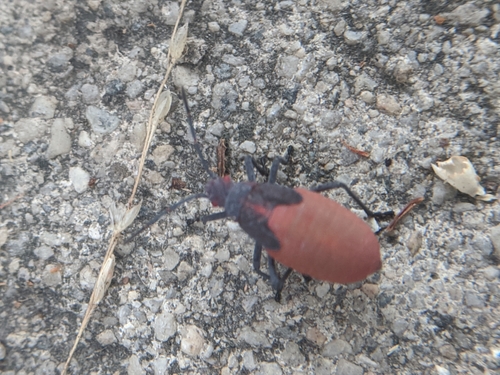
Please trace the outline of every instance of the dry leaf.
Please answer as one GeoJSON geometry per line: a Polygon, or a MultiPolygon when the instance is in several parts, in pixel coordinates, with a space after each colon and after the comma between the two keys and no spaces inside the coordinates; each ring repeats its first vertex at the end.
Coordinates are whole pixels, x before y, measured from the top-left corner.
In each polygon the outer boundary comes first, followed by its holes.
{"type": "Polygon", "coordinates": [[[141,208],[142,204],[142,200],[136,205],[135,205],[126,212],[123,217],[121,221],[118,225],[118,229],[120,233],[121,232],[127,228],[128,226],[132,224],[139,212],[141,208]]]}
{"type": "Polygon", "coordinates": [[[486,201],[490,201],[495,199],[494,195],[485,194],[485,190],[479,183],[480,178],[477,175],[473,166],[467,158],[462,156],[452,156],[451,158],[445,161],[435,163],[438,165],[431,164],[433,169],[437,176],[461,192],[462,192],[478,199],[486,201]]]}
{"type": "Polygon", "coordinates": [[[142,204],[142,201],[128,210],[126,210],[124,204],[119,204],[118,207],[113,203],[109,210],[111,219],[111,224],[115,232],[119,233],[126,229],[132,223],[139,212],[142,204]]]}
{"type": "Polygon", "coordinates": [[[115,263],[115,257],[113,253],[106,261],[102,268],[95,285],[95,299],[91,302],[97,305],[103,298],[111,282],[113,275],[115,263]]]}
{"type": "Polygon", "coordinates": [[[181,57],[184,50],[187,38],[188,30],[188,22],[181,27],[177,30],[177,32],[174,36],[171,45],[171,55],[172,59],[174,62],[180,58],[181,57]]]}
{"type": "Polygon", "coordinates": [[[158,124],[168,113],[171,107],[172,99],[171,91],[167,90],[163,92],[162,93],[158,100],[158,104],[155,110],[153,118],[153,123],[158,124]]]}

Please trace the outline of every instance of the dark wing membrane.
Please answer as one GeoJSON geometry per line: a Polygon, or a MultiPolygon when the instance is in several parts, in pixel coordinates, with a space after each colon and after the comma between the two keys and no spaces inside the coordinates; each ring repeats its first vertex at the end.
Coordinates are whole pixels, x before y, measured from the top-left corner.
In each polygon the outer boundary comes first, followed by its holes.
{"type": "Polygon", "coordinates": [[[273,207],[277,205],[293,205],[302,202],[302,196],[297,192],[289,187],[266,183],[254,185],[254,187],[246,199],[252,203],[268,207],[273,207]]]}
{"type": "Polygon", "coordinates": [[[240,211],[240,215],[238,219],[238,222],[241,228],[257,242],[262,245],[267,249],[272,250],[280,250],[280,242],[269,228],[267,224],[267,217],[250,206],[243,206],[240,211]]]}

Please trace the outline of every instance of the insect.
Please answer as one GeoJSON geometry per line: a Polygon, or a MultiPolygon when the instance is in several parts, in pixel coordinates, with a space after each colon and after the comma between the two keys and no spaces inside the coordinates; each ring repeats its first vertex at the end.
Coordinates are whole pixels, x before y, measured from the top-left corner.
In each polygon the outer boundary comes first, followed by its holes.
{"type": "Polygon", "coordinates": [[[211,179],[206,185],[205,192],[189,196],[162,210],[142,228],[131,235],[127,242],[153,224],[163,216],[189,201],[200,198],[208,198],[214,207],[221,207],[225,210],[199,218],[203,223],[228,218],[236,221],[244,231],[254,239],[253,267],[258,274],[269,280],[276,293],[275,298],[279,300],[285,282],[293,269],[308,278],[340,283],[349,283],[361,281],[381,268],[381,260],[378,240],[367,224],[353,212],[318,193],[329,190],[341,188],[362,208],[369,217],[383,218],[394,216],[393,211],[383,212],[372,212],[361,201],[344,183],[334,181],[314,187],[310,190],[299,188],[294,189],[276,184],[277,175],[280,164],[288,164],[292,150],[290,146],[283,157],[278,156],[274,158],[269,172],[250,156],[245,156],[245,166],[248,182],[233,182],[229,176],[219,177],[209,168],[208,161],[204,158],[195,133],[192,117],[184,90],[182,90],[182,98],[187,114],[187,120],[193,140],[193,146],[204,169],[211,179]],[[268,273],[261,271],[262,248],[268,252],[268,273]],[[260,173],[269,175],[267,183],[256,183],[255,168],[260,173]],[[279,275],[276,266],[276,261],[288,267],[283,275],[279,275]]]}

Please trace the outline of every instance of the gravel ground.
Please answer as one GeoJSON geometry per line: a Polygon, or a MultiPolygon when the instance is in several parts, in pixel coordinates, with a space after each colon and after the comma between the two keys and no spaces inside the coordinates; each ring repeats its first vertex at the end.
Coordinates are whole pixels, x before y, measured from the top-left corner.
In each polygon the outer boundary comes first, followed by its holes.
{"type": "MultiPolygon", "coordinates": [[[[274,302],[272,288],[252,271],[252,241],[232,222],[199,223],[192,219],[212,211],[207,200],[189,203],[139,236],[134,244],[119,246],[112,285],[92,318],[72,361],[70,373],[79,374],[460,374],[500,374],[499,310],[500,204],[482,202],[457,192],[434,175],[430,164],[457,154],[469,157],[488,192],[497,195],[500,178],[499,128],[500,100],[500,5],[496,1],[355,0],[239,1],[208,0],[188,2],[183,18],[190,22],[187,52],[175,69],[169,87],[176,95],[185,86],[205,155],[215,167],[218,141],[226,140],[226,168],[234,180],[245,180],[241,157],[249,152],[257,158],[282,154],[290,144],[295,150],[292,161],[279,175],[281,185],[308,186],[332,180],[346,181],[373,210],[399,210],[415,196],[427,199],[405,218],[395,232],[380,236],[384,268],[365,282],[347,286],[313,281],[306,283],[294,273],[285,286],[281,303],[274,302]],[[369,153],[368,159],[349,151],[342,142],[369,153]]],[[[170,37],[179,9],[178,3],[161,1],[4,1],[0,14],[0,186],[2,205],[0,212],[0,371],[4,374],[59,374],[76,336],[111,234],[109,210],[113,204],[125,204],[131,191],[153,98],[163,76],[170,37]]],[[[137,228],[165,205],[202,190],[207,179],[186,135],[186,113],[175,94],[172,111],[157,131],[138,194],[144,205],[132,228],[137,228]]],[[[359,213],[359,209],[340,191],[329,195],[359,213]]]]}

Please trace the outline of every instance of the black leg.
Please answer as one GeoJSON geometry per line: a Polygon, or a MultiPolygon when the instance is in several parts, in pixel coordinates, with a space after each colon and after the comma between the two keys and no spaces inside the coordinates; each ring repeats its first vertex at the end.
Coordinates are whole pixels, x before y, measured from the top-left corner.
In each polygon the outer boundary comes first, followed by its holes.
{"type": "Polygon", "coordinates": [[[289,162],[291,153],[293,152],[293,147],[289,146],[283,157],[279,156],[276,156],[273,160],[271,168],[269,175],[268,183],[274,184],[276,182],[279,165],[282,164],[286,165],[289,162]]]}
{"type": "Polygon", "coordinates": [[[210,221],[221,220],[219,219],[227,218],[227,213],[224,211],[220,212],[217,212],[209,215],[203,216],[198,220],[203,221],[201,222],[206,223],[210,221]]]}
{"type": "Polygon", "coordinates": [[[253,255],[253,265],[255,272],[266,279],[269,279],[270,277],[269,275],[265,273],[260,270],[261,263],[262,245],[256,242],[253,255]]]}
{"type": "Polygon", "coordinates": [[[248,180],[249,181],[253,182],[256,180],[254,168],[253,160],[250,156],[246,155],[244,161],[245,159],[245,168],[248,180]]]}
{"type": "Polygon", "coordinates": [[[380,212],[374,212],[369,209],[351,189],[345,184],[337,181],[333,181],[328,183],[321,185],[313,187],[309,190],[319,192],[340,188],[344,189],[353,200],[364,210],[368,217],[383,218],[389,218],[394,216],[394,211],[380,212]]]}
{"type": "Polygon", "coordinates": [[[268,256],[268,266],[271,286],[276,292],[275,297],[275,301],[280,302],[281,296],[281,292],[284,286],[285,281],[289,276],[293,270],[290,268],[287,269],[282,277],[280,277],[277,271],[274,259],[268,256]]]}

